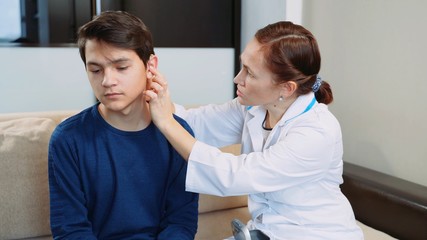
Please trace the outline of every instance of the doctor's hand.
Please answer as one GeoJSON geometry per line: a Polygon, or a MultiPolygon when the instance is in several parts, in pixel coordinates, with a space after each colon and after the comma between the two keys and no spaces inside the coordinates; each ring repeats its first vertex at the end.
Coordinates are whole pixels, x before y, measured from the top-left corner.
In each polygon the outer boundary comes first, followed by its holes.
{"type": "Polygon", "coordinates": [[[161,74],[155,68],[150,68],[149,71],[155,76],[152,81],[148,89],[144,93],[147,101],[148,101],[152,119],[154,123],[183,158],[183,159],[188,160],[192,149],[197,140],[179,123],[173,118],[174,106],[170,98],[167,82],[161,74]]]}
{"type": "Polygon", "coordinates": [[[164,128],[173,121],[175,121],[174,117],[173,119],[174,106],[170,98],[170,96],[167,81],[158,70],[154,68],[149,69],[154,76],[148,89],[144,92],[146,101],[149,103],[150,111],[152,120],[157,127],[162,130],[164,128]]]}

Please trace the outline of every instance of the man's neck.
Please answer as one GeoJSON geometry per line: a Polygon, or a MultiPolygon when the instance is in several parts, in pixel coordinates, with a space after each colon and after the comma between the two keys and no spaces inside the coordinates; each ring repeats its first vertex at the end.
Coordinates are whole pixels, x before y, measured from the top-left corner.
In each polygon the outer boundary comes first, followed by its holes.
{"type": "Polygon", "coordinates": [[[142,103],[142,105],[136,106],[128,106],[125,110],[121,111],[114,111],[107,108],[101,103],[98,108],[99,111],[104,120],[114,127],[120,130],[125,131],[139,131],[144,129],[150,124],[151,120],[151,116],[148,107],[146,103],[142,103]]]}

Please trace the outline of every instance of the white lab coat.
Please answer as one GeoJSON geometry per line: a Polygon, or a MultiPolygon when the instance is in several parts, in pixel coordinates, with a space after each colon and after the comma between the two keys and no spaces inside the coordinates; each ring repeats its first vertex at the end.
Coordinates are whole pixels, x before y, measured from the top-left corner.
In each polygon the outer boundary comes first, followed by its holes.
{"type": "Polygon", "coordinates": [[[186,184],[187,191],[223,196],[242,195],[248,194],[248,206],[253,219],[248,225],[253,228],[260,229],[272,239],[335,239],[344,240],[363,239],[363,233],[356,224],[352,208],[338,186],[342,183],[343,151],[341,129],[337,120],[329,111],[326,105],[315,102],[307,112],[303,112],[314,99],[314,94],[310,93],[299,97],[289,108],[282,118],[271,131],[264,145],[262,124],[267,110],[261,107],[250,108],[240,105],[236,99],[222,105],[210,105],[195,109],[186,110],[176,104],[176,114],[184,118],[193,129],[197,140],[189,157],[186,184]],[[222,152],[217,148],[235,143],[242,143],[242,154],[238,156],[222,152]]]}

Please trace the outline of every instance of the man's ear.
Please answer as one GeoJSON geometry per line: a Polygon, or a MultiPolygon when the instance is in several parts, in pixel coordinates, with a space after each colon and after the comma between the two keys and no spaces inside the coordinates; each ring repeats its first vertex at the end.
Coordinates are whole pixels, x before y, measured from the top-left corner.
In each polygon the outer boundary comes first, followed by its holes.
{"type": "Polygon", "coordinates": [[[147,63],[147,69],[146,74],[147,72],[147,77],[148,79],[152,79],[154,76],[152,72],[149,70],[152,68],[157,69],[158,63],[158,59],[156,55],[152,54],[151,54],[149,59],[147,63]]]}

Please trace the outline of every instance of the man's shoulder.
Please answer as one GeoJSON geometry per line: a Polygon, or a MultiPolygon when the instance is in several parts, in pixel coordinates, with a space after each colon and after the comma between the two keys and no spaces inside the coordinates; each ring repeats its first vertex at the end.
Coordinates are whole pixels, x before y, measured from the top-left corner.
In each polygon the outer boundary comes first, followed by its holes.
{"type": "Polygon", "coordinates": [[[93,116],[93,106],[88,108],[87,108],[76,114],[69,117],[65,119],[59,124],[58,125],[55,130],[57,132],[74,132],[78,131],[83,127],[87,126],[94,119],[93,116]]]}
{"type": "Polygon", "coordinates": [[[193,131],[189,125],[185,120],[178,116],[174,114],[174,117],[177,121],[179,123],[192,135],[194,136],[194,135],[193,131]]]}

